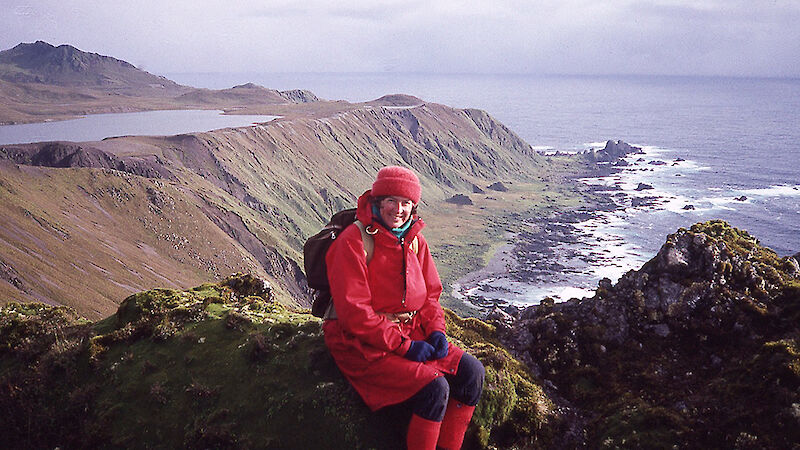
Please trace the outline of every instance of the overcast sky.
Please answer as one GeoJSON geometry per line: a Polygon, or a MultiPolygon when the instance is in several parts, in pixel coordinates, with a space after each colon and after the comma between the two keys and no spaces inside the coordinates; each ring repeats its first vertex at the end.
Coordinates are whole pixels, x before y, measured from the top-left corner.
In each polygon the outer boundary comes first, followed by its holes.
{"type": "Polygon", "coordinates": [[[86,51],[117,57],[156,74],[184,72],[384,72],[715,75],[800,77],[800,0],[532,0],[353,0],[349,1],[291,0],[0,0],[0,47],[5,50],[21,42],[43,40],[55,45],[67,43],[86,51]]]}

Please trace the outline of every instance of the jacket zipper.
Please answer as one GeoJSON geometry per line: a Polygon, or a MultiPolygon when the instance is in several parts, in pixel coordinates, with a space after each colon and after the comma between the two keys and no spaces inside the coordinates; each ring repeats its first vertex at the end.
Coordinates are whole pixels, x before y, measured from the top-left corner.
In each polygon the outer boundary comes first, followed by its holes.
{"type": "Polygon", "coordinates": [[[403,291],[403,295],[401,301],[401,306],[405,309],[405,305],[407,290],[407,273],[405,245],[405,238],[401,238],[399,241],[401,247],[402,257],[402,266],[403,284],[404,282],[403,291]]]}

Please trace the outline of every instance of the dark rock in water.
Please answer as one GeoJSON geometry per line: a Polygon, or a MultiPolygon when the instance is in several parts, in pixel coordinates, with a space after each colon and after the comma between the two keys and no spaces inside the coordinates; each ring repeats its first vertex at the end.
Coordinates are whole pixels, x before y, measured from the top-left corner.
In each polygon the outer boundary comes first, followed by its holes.
{"type": "Polygon", "coordinates": [[[680,230],[669,236],[657,255],[638,270],[623,275],[616,284],[602,279],[593,298],[532,306],[522,312],[510,331],[505,332],[500,339],[546,381],[551,381],[565,401],[575,407],[577,416],[587,418],[583,425],[588,446],[649,447],[655,442],[678,448],[719,447],[720,443],[757,442],[756,448],[792,448],[800,438],[797,411],[800,400],[800,265],[792,258],[781,258],[746,232],[719,221],[711,221],[680,230]],[[748,424],[744,435],[741,424],[748,424]]]}
{"type": "Polygon", "coordinates": [[[643,158],[639,158],[635,161],[638,162],[642,162],[647,161],[643,158]]]}
{"type": "Polygon", "coordinates": [[[683,162],[686,160],[680,157],[677,158],[673,161],[678,162],[683,162]]]}
{"type": "Polygon", "coordinates": [[[658,160],[654,160],[647,163],[650,165],[658,165],[656,166],[666,165],[666,162],[664,161],[658,160]]]}
{"type": "Polygon", "coordinates": [[[488,186],[488,190],[489,189],[501,192],[507,192],[508,188],[501,182],[496,182],[488,186]]]}
{"type": "Polygon", "coordinates": [[[695,210],[695,206],[691,204],[687,204],[681,209],[688,210],[695,210]]]}
{"type": "Polygon", "coordinates": [[[634,189],[637,191],[650,190],[655,188],[651,185],[644,183],[640,182],[636,188],[634,189]]]}
{"type": "Polygon", "coordinates": [[[661,197],[651,196],[645,197],[636,197],[632,198],[631,203],[631,207],[640,207],[653,206],[657,205],[658,201],[661,197]]]}
{"type": "Polygon", "coordinates": [[[742,196],[736,197],[734,200],[742,202],[747,200],[748,198],[747,196],[743,195],[742,196]]]}
{"type": "Polygon", "coordinates": [[[625,167],[629,165],[629,163],[623,159],[621,159],[619,160],[613,164],[614,166],[621,167],[625,167]]]}
{"type": "Polygon", "coordinates": [[[677,174],[675,174],[675,176],[680,177],[683,175],[679,173],[677,174]]]}
{"type": "Polygon", "coordinates": [[[630,145],[620,140],[615,141],[611,140],[607,140],[605,147],[601,150],[595,152],[595,157],[597,161],[604,162],[614,162],[629,154],[634,154],[643,153],[641,148],[630,145]]]}
{"type": "Polygon", "coordinates": [[[457,194],[450,198],[445,201],[452,204],[463,205],[473,205],[473,203],[471,199],[466,195],[462,194],[457,194]]]}
{"type": "Polygon", "coordinates": [[[485,192],[483,189],[478,186],[474,184],[472,186],[472,192],[478,194],[484,194],[485,192]]]}

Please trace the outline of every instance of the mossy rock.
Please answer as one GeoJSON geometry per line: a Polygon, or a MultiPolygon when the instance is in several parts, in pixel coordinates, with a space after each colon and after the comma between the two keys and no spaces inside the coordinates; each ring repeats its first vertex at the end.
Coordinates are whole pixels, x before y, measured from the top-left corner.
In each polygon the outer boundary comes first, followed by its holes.
{"type": "MultiPolygon", "coordinates": [[[[339,372],[324,345],[320,320],[303,311],[294,311],[260,296],[235,296],[228,280],[184,291],[158,289],[135,294],[123,301],[116,314],[96,323],[86,322],[64,309],[40,305],[9,305],[0,309],[0,336],[13,345],[3,346],[0,362],[0,406],[6,417],[14,416],[2,430],[0,440],[13,447],[80,447],[88,445],[106,447],[265,448],[403,448],[409,411],[398,405],[372,414],[339,372]],[[30,433],[29,423],[37,423],[36,433],[30,433]]],[[[448,311],[447,318],[452,339],[478,356],[487,367],[486,390],[467,436],[466,445],[471,448],[508,447],[547,447],[560,420],[552,403],[521,364],[497,344],[493,327],[474,319],[462,319],[448,311]]]]}

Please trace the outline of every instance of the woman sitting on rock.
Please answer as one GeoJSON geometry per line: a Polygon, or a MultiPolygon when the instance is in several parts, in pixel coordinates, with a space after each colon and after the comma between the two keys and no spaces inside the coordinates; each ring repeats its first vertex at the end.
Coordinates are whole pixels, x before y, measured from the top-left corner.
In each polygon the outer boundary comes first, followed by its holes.
{"type": "Polygon", "coordinates": [[[335,312],[329,313],[323,326],[326,344],[341,371],[373,411],[389,405],[408,402],[413,410],[407,433],[408,449],[460,449],[464,435],[482,391],[485,368],[477,359],[446,340],[444,314],[439,302],[442,285],[425,239],[420,233],[425,223],[415,214],[422,187],[412,170],[392,165],[379,171],[370,191],[365,192],[358,200],[357,223],[345,229],[333,243],[325,258],[335,312]],[[361,233],[371,234],[374,245],[369,263],[361,233]]]}

